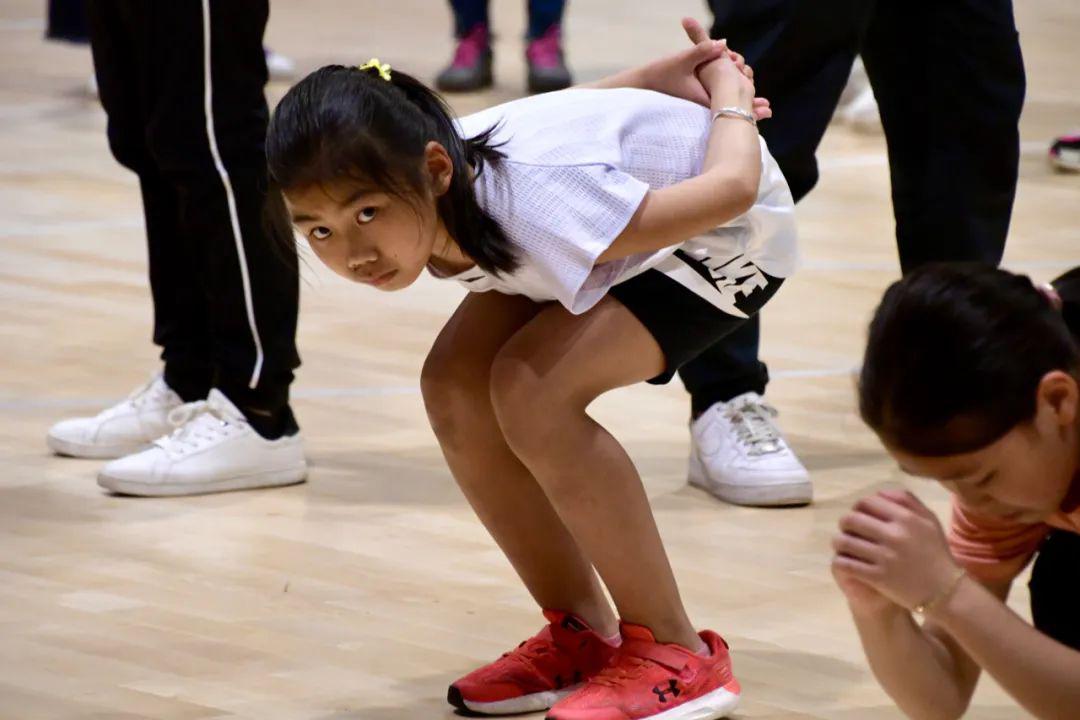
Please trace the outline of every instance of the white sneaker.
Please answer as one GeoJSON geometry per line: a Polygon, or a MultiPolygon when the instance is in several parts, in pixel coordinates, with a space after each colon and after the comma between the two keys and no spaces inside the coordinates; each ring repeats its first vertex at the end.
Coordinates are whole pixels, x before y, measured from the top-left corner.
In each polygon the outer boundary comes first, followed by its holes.
{"type": "Polygon", "coordinates": [[[691,423],[691,453],[689,467],[689,484],[703,489],[723,501],[739,505],[762,506],[805,505],[812,501],[812,485],[807,471],[784,440],[772,420],[778,414],[758,393],[748,392],[729,401],[716,403],[691,423]]]}
{"type": "Polygon", "coordinates": [[[219,390],[211,390],[207,400],[182,405],[169,415],[176,429],[170,434],[156,440],[151,448],[109,463],[99,472],[98,485],[118,493],[143,496],[178,496],[287,485],[303,482],[306,478],[307,466],[299,434],[272,440],[265,439],[254,430],[240,411],[219,390]]]}
{"type": "Polygon", "coordinates": [[[850,73],[837,104],[838,108],[842,110],[851,104],[866,89],[870,87],[870,82],[861,57],[855,56],[850,73]]]}
{"type": "Polygon", "coordinates": [[[879,109],[872,88],[867,87],[841,111],[842,119],[858,132],[866,134],[883,134],[883,127],[881,122],[879,109]]]}
{"type": "Polygon", "coordinates": [[[839,100],[836,115],[839,120],[848,124],[856,131],[867,134],[881,134],[883,130],[877,103],[861,58],[856,57],[851,73],[839,100]]]}
{"type": "Polygon", "coordinates": [[[272,81],[288,81],[294,79],[296,75],[296,64],[292,59],[268,48],[264,50],[269,79],[272,81]]]}
{"type": "Polygon", "coordinates": [[[48,447],[58,454],[76,457],[105,459],[121,457],[147,448],[155,439],[172,430],[173,426],[168,420],[169,413],[183,404],[182,399],[168,387],[159,373],[152,377],[146,384],[132,392],[126,399],[93,417],[66,419],[56,424],[48,431],[46,440],[48,447]]]}

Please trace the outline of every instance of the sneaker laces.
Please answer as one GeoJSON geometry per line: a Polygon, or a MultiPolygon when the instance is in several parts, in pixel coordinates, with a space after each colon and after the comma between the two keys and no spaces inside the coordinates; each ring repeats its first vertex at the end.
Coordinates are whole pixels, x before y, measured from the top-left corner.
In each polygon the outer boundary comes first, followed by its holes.
{"type": "Polygon", "coordinates": [[[101,419],[106,419],[129,408],[138,410],[154,401],[161,399],[166,394],[163,390],[167,388],[162,380],[159,384],[160,376],[154,375],[147,382],[133,390],[124,400],[100,412],[96,418],[101,419]]]}
{"type": "Polygon", "coordinates": [[[204,400],[185,404],[173,409],[168,416],[168,420],[175,428],[173,432],[157,440],[155,444],[173,455],[182,455],[192,450],[196,450],[230,434],[236,427],[218,408],[204,400]]]}
{"type": "Polygon", "coordinates": [[[731,423],[740,441],[749,448],[749,454],[757,456],[784,451],[784,445],[778,430],[772,420],[778,416],[778,411],[763,400],[746,398],[737,403],[732,403],[725,411],[725,415],[731,423]]]}
{"type": "Polygon", "coordinates": [[[535,636],[522,642],[515,648],[503,654],[502,658],[512,659],[524,664],[533,665],[535,660],[547,655],[551,654],[553,647],[553,641],[543,637],[535,636]]]}
{"type": "Polygon", "coordinates": [[[459,40],[452,63],[454,68],[471,68],[477,64],[488,45],[488,32],[485,25],[479,24],[467,33],[459,40]]]}
{"type": "Polygon", "coordinates": [[[588,683],[613,688],[618,688],[641,677],[655,662],[651,660],[635,656],[626,656],[606,666],[598,673],[589,679],[588,683]]]}

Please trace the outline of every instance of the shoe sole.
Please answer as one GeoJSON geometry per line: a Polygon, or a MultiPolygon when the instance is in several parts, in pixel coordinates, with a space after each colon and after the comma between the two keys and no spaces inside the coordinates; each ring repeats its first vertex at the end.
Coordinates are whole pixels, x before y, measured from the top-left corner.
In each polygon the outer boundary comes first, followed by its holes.
{"type": "Polygon", "coordinates": [[[68,457],[90,459],[115,459],[139,452],[151,447],[150,442],[136,445],[100,445],[79,443],[70,441],[51,435],[47,435],[46,442],[50,450],[59,455],[68,457]]]}
{"type": "Polygon", "coordinates": [[[477,80],[470,82],[436,82],[436,89],[442,92],[475,92],[493,87],[494,83],[494,77],[491,69],[484,69],[477,80]]]}
{"type": "Polygon", "coordinates": [[[1069,156],[1050,156],[1050,161],[1052,165],[1061,170],[1072,172],[1080,172],[1080,152],[1073,151],[1069,156]]]}
{"type": "Polygon", "coordinates": [[[457,709],[481,715],[510,715],[542,711],[550,709],[553,705],[581,688],[584,684],[578,684],[557,690],[535,693],[501,701],[487,702],[478,702],[466,700],[455,686],[449,687],[447,699],[448,703],[457,709]]]}
{"type": "Polygon", "coordinates": [[[791,482],[760,485],[734,484],[710,481],[705,475],[704,470],[696,456],[692,456],[689,466],[688,481],[690,485],[701,489],[720,500],[735,505],[755,507],[781,507],[802,506],[810,504],[813,498],[813,484],[808,478],[802,478],[791,482]]]}
{"type": "Polygon", "coordinates": [[[489,78],[478,83],[458,84],[449,83],[439,86],[437,89],[442,92],[453,93],[459,93],[478,92],[493,87],[493,81],[489,78]]]}
{"type": "Polygon", "coordinates": [[[573,84],[564,82],[545,80],[529,76],[527,79],[527,89],[529,93],[538,94],[557,91],[569,88],[573,84]]]}
{"type": "MultiPolygon", "coordinates": [[[[716,720],[729,716],[738,706],[741,695],[728,689],[728,686],[723,686],[702,696],[671,709],[652,715],[641,718],[639,720],[716,720]]],[[[556,716],[549,716],[544,720],[559,720],[556,716]]],[[[737,683],[732,682],[738,687],[737,683]]]]}
{"type": "Polygon", "coordinates": [[[100,472],[97,479],[99,486],[118,494],[143,497],[177,497],[285,486],[306,482],[307,470],[303,468],[260,473],[195,484],[191,483],[166,483],[135,481],[110,476],[100,472]]]}

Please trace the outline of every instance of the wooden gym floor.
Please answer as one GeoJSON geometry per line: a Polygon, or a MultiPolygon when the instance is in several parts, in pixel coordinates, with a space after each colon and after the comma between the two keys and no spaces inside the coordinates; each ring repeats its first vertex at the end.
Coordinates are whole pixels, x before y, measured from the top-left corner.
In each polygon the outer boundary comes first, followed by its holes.
{"type": "MultiPolygon", "coordinates": [[[[448,682],[535,631],[541,618],[454,486],[427,425],[416,385],[420,362],[460,291],[426,279],[408,291],[388,296],[348,285],[310,262],[304,273],[299,341],[304,360],[294,391],[312,465],[310,483],[287,489],[169,500],[109,497],[93,482],[98,462],[51,457],[42,439],[49,424],[71,413],[92,413],[123,395],[156,368],[139,197],[135,178],[112,161],[105,144],[103,112],[82,90],[91,71],[88,49],[43,42],[42,0],[6,0],[0,12],[0,457],[0,719],[118,719],[398,720],[451,717],[443,698],[448,682]]],[[[854,414],[852,384],[868,316],[883,287],[897,276],[883,141],[834,124],[821,148],[822,181],[799,209],[806,265],[764,313],[763,355],[775,374],[769,393],[789,438],[813,473],[818,500],[808,509],[766,511],[724,506],[685,484],[688,400],[679,384],[619,391],[596,404],[596,415],[626,442],[643,475],[693,618],[728,637],[746,694],[738,718],[867,720],[899,717],[866,668],[843,602],[828,576],[829,539],[837,518],[859,495],[902,479],[854,414]]],[[[1029,78],[1020,184],[1005,265],[1044,280],[1080,262],[1080,177],[1054,173],[1043,158],[1051,137],[1079,125],[1080,9],[1073,0],[1030,0],[1016,4],[1029,78]]],[[[274,5],[266,42],[309,70],[329,61],[359,62],[374,55],[429,79],[450,54],[448,11],[440,1],[281,0],[274,5]]],[[[568,19],[568,57],[580,80],[591,79],[683,46],[678,17],[705,14],[700,0],[624,4],[613,0],[571,0],[568,19]]],[[[522,2],[501,2],[496,9],[498,88],[453,100],[462,113],[515,97],[523,90],[522,2]]],[[[969,717],[993,720],[1022,716],[995,683],[984,679],[969,717]]],[[[924,483],[911,485],[941,511],[944,493],[924,483]]],[[[1022,584],[1011,601],[1026,614],[1022,584]]],[[[286,87],[274,84],[267,91],[275,101],[286,87]]]]}

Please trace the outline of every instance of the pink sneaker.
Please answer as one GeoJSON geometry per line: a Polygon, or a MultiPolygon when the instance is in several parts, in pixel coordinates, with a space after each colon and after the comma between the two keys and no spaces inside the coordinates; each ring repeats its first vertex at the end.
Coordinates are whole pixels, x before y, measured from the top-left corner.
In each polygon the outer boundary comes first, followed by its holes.
{"type": "Polygon", "coordinates": [[[459,39],[452,62],[436,77],[436,85],[439,90],[447,92],[457,92],[474,91],[493,85],[492,56],[488,26],[480,22],[459,39]]]}
{"type": "Polygon", "coordinates": [[[569,87],[572,83],[571,75],[565,63],[561,42],[561,25],[555,23],[541,36],[529,42],[526,51],[526,57],[528,65],[528,88],[530,92],[538,93],[563,89],[569,87]]]}
{"type": "Polygon", "coordinates": [[[1076,172],[1080,172],[1080,133],[1069,135],[1065,135],[1056,139],[1049,151],[1050,162],[1059,169],[1076,172]]]}

